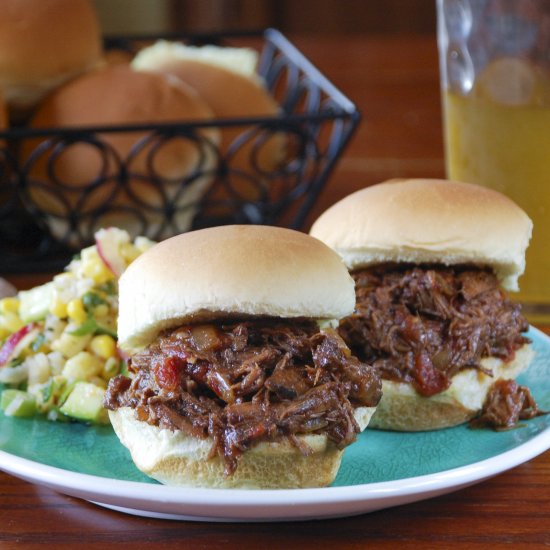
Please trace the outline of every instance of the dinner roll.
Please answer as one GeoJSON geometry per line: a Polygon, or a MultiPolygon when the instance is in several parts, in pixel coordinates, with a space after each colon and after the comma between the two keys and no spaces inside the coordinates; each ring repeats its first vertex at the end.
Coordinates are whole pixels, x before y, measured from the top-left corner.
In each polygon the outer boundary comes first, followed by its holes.
{"type": "MultiPolygon", "coordinates": [[[[100,132],[96,137],[102,142],[86,142],[77,138],[73,145],[68,141],[60,154],[55,153],[56,139],[47,144],[32,139],[24,147],[24,158],[29,164],[29,174],[32,181],[38,180],[43,187],[30,185],[30,194],[40,209],[54,216],[84,215],[115,207],[138,209],[154,226],[155,231],[160,230],[163,219],[162,210],[176,207],[171,233],[187,230],[196,211],[195,204],[203,194],[211,178],[209,172],[214,168],[215,160],[214,150],[219,140],[219,132],[213,128],[198,131],[197,137],[206,140],[202,143],[186,136],[156,139],[151,131],[100,132]],[[186,182],[185,177],[197,174],[192,180],[186,182]],[[59,185],[54,185],[52,179],[58,180],[59,185]],[[41,149],[33,151],[39,144],[41,149]]],[[[123,64],[115,64],[86,74],[61,87],[44,101],[29,124],[33,128],[74,128],[90,126],[106,127],[133,124],[152,126],[163,123],[181,123],[210,120],[213,115],[211,109],[190,87],[178,80],[158,74],[138,72],[123,64]]],[[[52,217],[50,227],[58,237],[64,234],[66,227],[52,217]]],[[[120,225],[121,210],[117,210],[102,225],[111,224],[120,225]]],[[[149,230],[148,235],[160,236],[149,230]]]]}
{"type": "Polygon", "coordinates": [[[102,48],[99,24],[91,2],[87,0],[0,0],[0,88],[4,89],[6,100],[9,105],[17,109],[26,109],[38,103],[46,94],[66,81],[94,67],[99,62],[102,48]]]}
{"type": "MultiPolygon", "coordinates": [[[[161,41],[139,52],[132,64],[135,69],[173,75],[192,86],[211,107],[217,120],[253,117],[275,117],[279,115],[280,108],[265,86],[263,79],[256,73],[257,53],[253,50],[245,48],[225,48],[213,46],[194,47],[165,41],[161,41]]],[[[269,133],[256,127],[242,126],[222,127],[221,150],[232,178],[232,190],[244,199],[251,200],[259,198],[260,189],[250,184],[250,179],[242,176],[241,172],[252,175],[253,179],[260,180],[264,172],[273,172],[284,161],[286,139],[283,133],[269,133]]]]}

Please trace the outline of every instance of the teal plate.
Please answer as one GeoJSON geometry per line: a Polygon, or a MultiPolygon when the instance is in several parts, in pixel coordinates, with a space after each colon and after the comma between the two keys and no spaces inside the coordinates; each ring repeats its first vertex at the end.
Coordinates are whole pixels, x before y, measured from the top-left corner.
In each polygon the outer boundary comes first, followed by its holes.
{"type": "MultiPolygon", "coordinates": [[[[163,486],[148,478],[135,468],[127,450],[120,443],[110,427],[89,427],[78,424],[51,423],[39,418],[30,420],[7,417],[0,414],[0,469],[29,481],[51,487],[61,492],[126,512],[153,517],[217,521],[282,521],[341,516],[362,513],[432,497],[475,483],[527,461],[550,448],[550,414],[536,418],[511,431],[472,430],[465,426],[431,432],[401,433],[367,430],[346,451],[338,476],[331,487],[316,489],[286,490],[234,490],[192,489],[163,486]]],[[[542,410],[550,410],[550,338],[532,327],[529,334],[537,355],[528,370],[517,380],[529,387],[542,410]]]]}

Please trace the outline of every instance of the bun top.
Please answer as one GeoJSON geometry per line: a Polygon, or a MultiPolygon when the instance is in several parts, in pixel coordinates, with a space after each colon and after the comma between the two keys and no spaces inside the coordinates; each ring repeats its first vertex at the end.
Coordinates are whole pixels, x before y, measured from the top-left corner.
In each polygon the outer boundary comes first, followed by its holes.
{"type": "Polygon", "coordinates": [[[351,270],[385,262],[428,263],[440,263],[445,265],[472,264],[489,267],[495,272],[503,287],[509,290],[517,290],[519,277],[525,269],[525,253],[532,231],[532,222],[523,210],[507,197],[491,189],[471,184],[437,179],[411,179],[407,180],[392,180],[360,190],[344,198],[321,215],[312,227],[310,233],[336,250],[351,270]]]}
{"type": "MultiPolygon", "coordinates": [[[[29,124],[33,128],[128,125],[135,124],[153,125],[157,123],[184,122],[212,119],[213,114],[210,108],[191,87],[176,79],[157,74],[137,72],[122,63],[92,71],[74,79],[48,96],[40,106],[29,124]]],[[[101,159],[96,148],[81,144],[65,151],[56,164],[56,176],[67,185],[78,185],[92,181],[103,168],[101,159]]],[[[201,154],[196,145],[190,140],[180,140],[167,141],[155,155],[154,170],[160,177],[169,178],[182,177],[200,162],[201,154]]],[[[148,132],[115,132],[102,134],[103,141],[110,144],[124,160],[136,144],[148,132]]],[[[148,163],[147,157],[149,150],[145,149],[128,161],[132,171],[146,172],[148,163]]],[[[44,176],[47,172],[47,158],[41,157],[33,167],[33,175],[44,176]]],[[[219,130],[213,128],[201,130],[201,134],[207,137],[214,143],[219,142],[219,130]]],[[[27,140],[23,152],[24,159],[28,157],[37,144],[37,140],[27,140]]],[[[116,174],[119,166],[113,166],[109,173],[116,174]]]]}
{"type": "Polygon", "coordinates": [[[186,122],[211,118],[213,114],[211,109],[193,89],[177,79],[158,74],[138,72],[123,64],[116,64],[90,72],[75,79],[61,87],[46,98],[31,121],[31,127],[65,127],[126,124],[149,124],[165,122],[186,122]]]}
{"type": "Polygon", "coordinates": [[[225,48],[213,46],[194,47],[172,42],[161,41],[140,51],[133,60],[132,66],[135,70],[156,72],[173,75],[194,88],[212,108],[217,119],[244,116],[275,116],[279,111],[279,107],[266,89],[262,80],[255,72],[257,57],[256,51],[245,48],[225,48]]]}
{"type": "Polygon", "coordinates": [[[223,318],[266,316],[285,318],[339,319],[352,313],[355,303],[354,284],[339,256],[321,242],[303,233],[287,229],[264,226],[243,226],[235,225],[198,230],[173,237],[154,246],[133,262],[120,279],[118,332],[121,348],[133,351],[149,344],[161,330],[190,322],[199,322],[223,318]]]}
{"type": "Polygon", "coordinates": [[[22,106],[30,105],[36,102],[46,93],[66,80],[95,66],[99,61],[101,53],[101,40],[99,24],[90,0],[2,0],[0,12],[0,88],[4,89],[7,102],[22,106]]]}
{"type": "MultiPolygon", "coordinates": [[[[159,41],[153,45],[140,51],[132,62],[132,67],[136,70],[166,74],[178,78],[195,89],[211,108],[216,119],[252,117],[276,117],[280,112],[279,106],[266,87],[264,81],[256,72],[258,53],[250,48],[230,48],[207,45],[200,47],[187,46],[176,42],[159,41]]],[[[285,133],[273,133],[268,130],[259,132],[251,127],[236,126],[223,128],[220,148],[222,152],[229,153],[230,164],[234,169],[248,171],[253,167],[257,167],[264,171],[272,171],[284,160],[286,148],[285,133]]]]}

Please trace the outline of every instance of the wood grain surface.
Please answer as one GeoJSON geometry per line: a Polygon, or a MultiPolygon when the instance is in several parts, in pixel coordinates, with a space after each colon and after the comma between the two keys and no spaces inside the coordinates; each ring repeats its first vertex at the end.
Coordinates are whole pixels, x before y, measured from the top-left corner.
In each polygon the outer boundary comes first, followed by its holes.
{"type": "MultiPolygon", "coordinates": [[[[0,548],[111,548],[173,547],[214,549],[273,548],[323,549],[328,548],[470,549],[517,548],[550,548],[550,451],[541,456],[487,481],[442,497],[351,518],[295,523],[245,524],[181,522],[134,517],[107,510],[0,473],[0,548]]],[[[392,177],[443,176],[444,172],[436,45],[434,36],[348,37],[335,35],[327,38],[298,36],[291,38],[309,58],[358,105],[364,116],[361,126],[309,219],[308,224],[330,204],[356,189],[392,177]]],[[[49,277],[45,274],[38,276],[10,276],[20,288],[31,286],[49,277]]]]}

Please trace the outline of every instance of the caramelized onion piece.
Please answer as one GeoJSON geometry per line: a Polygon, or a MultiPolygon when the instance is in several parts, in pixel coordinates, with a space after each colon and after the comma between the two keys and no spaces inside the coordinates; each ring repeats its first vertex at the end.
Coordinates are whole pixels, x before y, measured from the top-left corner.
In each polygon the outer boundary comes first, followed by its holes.
{"type": "Polygon", "coordinates": [[[193,342],[197,350],[202,351],[209,351],[218,348],[222,343],[218,329],[212,325],[205,324],[192,327],[191,332],[193,342]]]}

